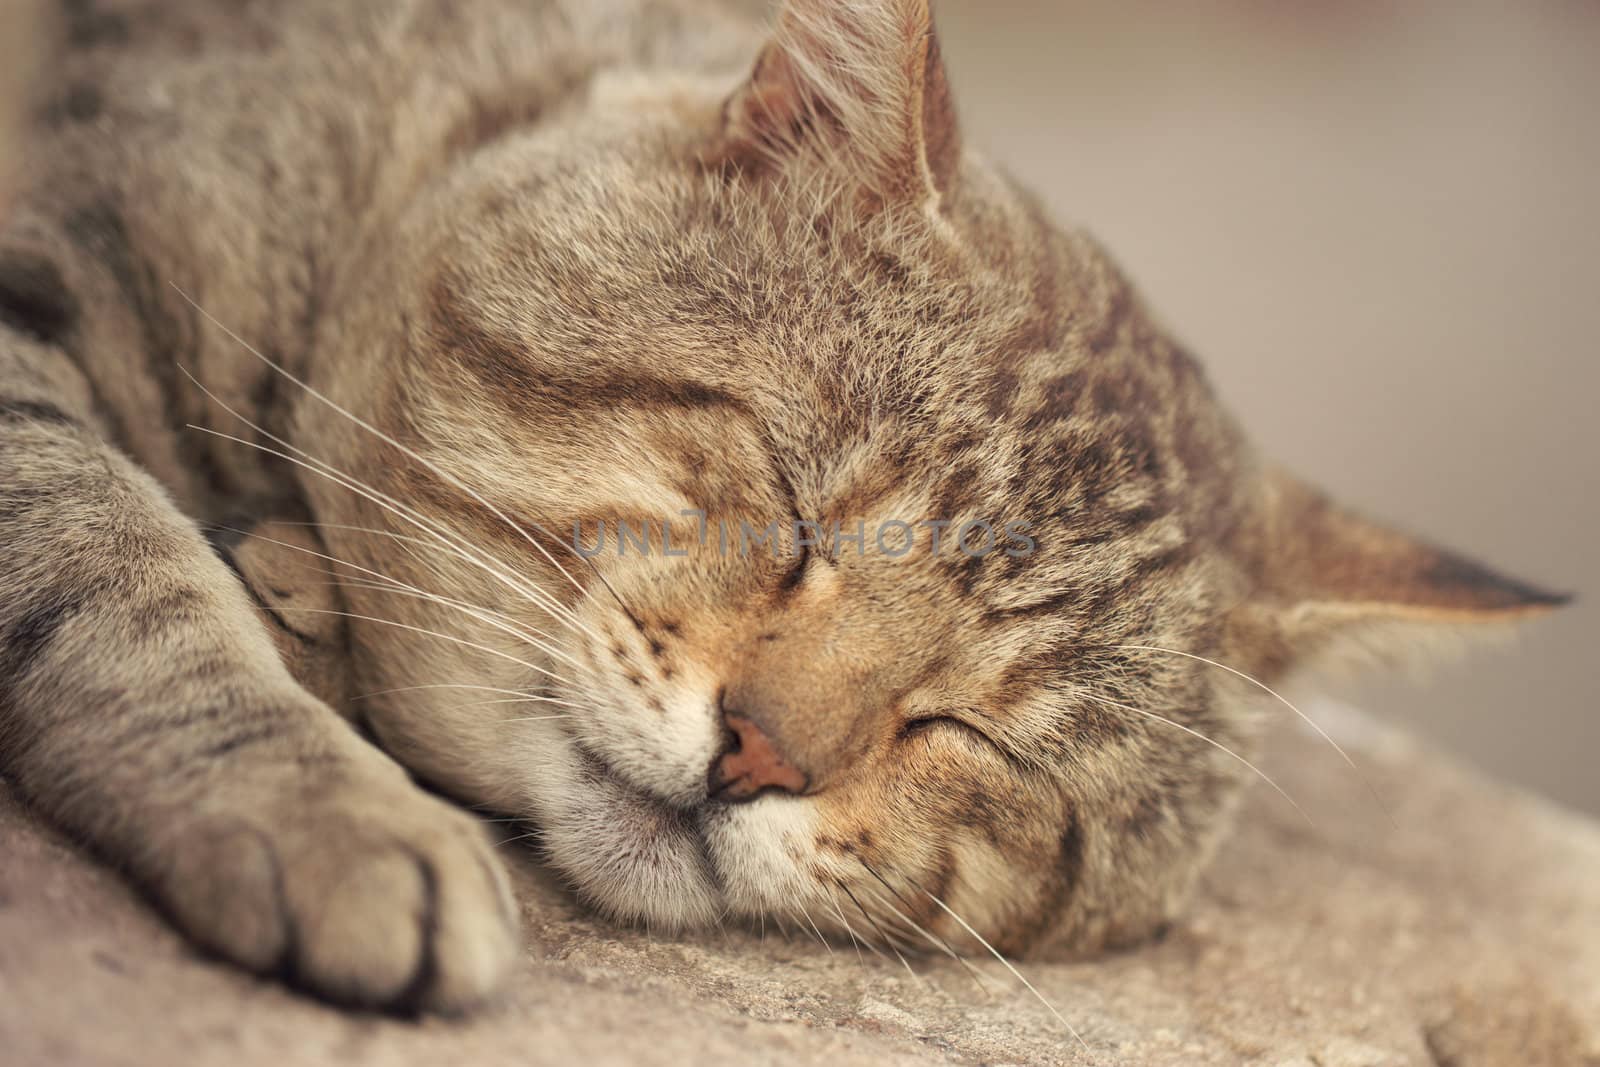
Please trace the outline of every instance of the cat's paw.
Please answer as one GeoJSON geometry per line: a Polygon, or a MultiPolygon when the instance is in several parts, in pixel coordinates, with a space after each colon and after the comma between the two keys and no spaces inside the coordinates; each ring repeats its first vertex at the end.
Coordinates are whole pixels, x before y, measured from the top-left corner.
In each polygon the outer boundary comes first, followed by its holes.
{"type": "Polygon", "coordinates": [[[182,928],[206,948],[255,971],[281,975],[288,983],[341,1003],[385,1009],[459,1011],[489,999],[502,987],[521,949],[516,913],[505,874],[482,828],[471,817],[401,781],[310,787],[299,793],[277,793],[258,806],[196,816],[158,850],[154,891],[182,928]]]}

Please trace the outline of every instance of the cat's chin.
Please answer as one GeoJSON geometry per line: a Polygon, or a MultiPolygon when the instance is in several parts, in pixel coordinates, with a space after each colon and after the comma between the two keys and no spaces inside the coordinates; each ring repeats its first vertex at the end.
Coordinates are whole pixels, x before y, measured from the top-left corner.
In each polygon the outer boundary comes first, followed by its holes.
{"type": "Polygon", "coordinates": [[[535,820],[540,826],[549,861],[590,905],[615,919],[674,929],[707,925],[717,921],[725,909],[712,867],[692,817],[624,783],[597,757],[579,748],[569,737],[544,745],[529,785],[535,820]]]}
{"type": "Polygon", "coordinates": [[[800,887],[802,860],[811,850],[812,815],[801,800],[771,796],[737,806],[709,803],[686,811],[629,784],[611,770],[601,756],[587,750],[563,732],[543,745],[529,793],[550,862],[592,906],[616,920],[644,924],[653,929],[684,929],[711,925],[730,915],[746,918],[788,913],[796,896],[811,896],[800,887]]]}

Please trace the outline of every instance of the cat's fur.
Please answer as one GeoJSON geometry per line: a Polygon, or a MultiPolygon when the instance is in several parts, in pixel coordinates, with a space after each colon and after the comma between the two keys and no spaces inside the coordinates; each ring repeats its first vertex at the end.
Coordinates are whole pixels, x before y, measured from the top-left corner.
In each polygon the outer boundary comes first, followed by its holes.
{"type": "Polygon", "coordinates": [[[767,48],[758,16],[711,0],[263,0],[242,4],[83,0],[60,5],[64,54],[45,89],[0,261],[0,769],[38,810],[127,869],[192,937],[229,958],[354,1003],[461,1007],[492,993],[519,950],[500,866],[472,818],[410,782],[538,824],[547,856],[584,898],[610,913],[666,927],[772,914],[836,931],[916,938],[911,921],[962,947],[1093,949],[1141,939],[1174,914],[1227,819],[1256,732],[1246,684],[1183,651],[1271,679],[1350,634],[1517,616],[1559,600],[1349,515],[1256,458],[1184,350],[1161,331],[1094,243],[1062,229],[961,139],[926,5],[916,0],[791,0],[767,48]],[[728,715],[754,723],[797,785],[741,804],[711,797],[728,715]],[[926,530],[903,556],[874,543],[883,521],[1025,522],[1034,552],[933,553],[926,530]],[[868,536],[791,553],[720,551],[716,525],[800,518],[868,536]],[[656,551],[581,559],[569,542],[619,520],[656,524],[656,551]],[[659,526],[689,507],[707,511],[710,539],[679,517],[664,556],[659,526]],[[305,465],[185,425],[241,437],[305,465]]]}

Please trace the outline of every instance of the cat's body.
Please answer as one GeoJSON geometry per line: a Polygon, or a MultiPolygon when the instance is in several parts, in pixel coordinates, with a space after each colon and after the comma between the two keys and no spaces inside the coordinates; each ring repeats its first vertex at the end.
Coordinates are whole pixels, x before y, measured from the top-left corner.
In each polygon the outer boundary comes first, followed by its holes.
{"type": "Polygon", "coordinates": [[[67,51],[45,91],[18,197],[0,239],[0,770],[43,812],[128,868],[195,938],[232,958],[357,1003],[468,1004],[492,990],[517,951],[504,877],[471,820],[421,791],[339,717],[353,716],[415,775],[460,800],[538,822],[549,858],[585,898],[616,915],[669,925],[776,914],[837,931],[867,925],[1020,951],[1049,941],[1085,951],[1142,938],[1174,913],[1224,823],[1255,733],[1238,678],[1191,655],[1272,677],[1356,624],[1512,616],[1553,599],[1343,514],[1257,460],[1185,354],[1153,326],[1114,268],[1086,238],[1057,232],[1030,199],[963,146],[923,4],[796,1],[769,49],[758,14],[705,0],[170,3],[63,4],[67,51]],[[577,551],[620,520],[655,530],[651,554],[577,551]],[[1010,547],[975,554],[948,540],[975,520],[1022,531],[1010,547]],[[277,521],[216,537],[249,588],[213,552],[199,526],[277,521]],[[796,517],[845,534],[794,553],[796,517]],[[781,551],[744,550],[739,532],[776,523],[781,551]]]}

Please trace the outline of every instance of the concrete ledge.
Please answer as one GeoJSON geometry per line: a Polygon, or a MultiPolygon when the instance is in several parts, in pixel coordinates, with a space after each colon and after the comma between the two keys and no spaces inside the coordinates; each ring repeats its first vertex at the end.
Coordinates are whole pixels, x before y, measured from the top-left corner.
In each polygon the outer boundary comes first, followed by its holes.
{"type": "Polygon", "coordinates": [[[773,932],[665,940],[607,926],[579,912],[525,855],[515,861],[529,936],[528,965],[503,1005],[474,1019],[408,1021],[340,1013],[198,957],[110,873],[34,822],[0,791],[0,1064],[435,1065],[816,1062],[851,1064],[1048,1062],[1154,1065],[1569,1067],[1600,1064],[1600,826],[1430,757],[1409,740],[1356,719],[1340,732],[1395,817],[1391,826],[1356,776],[1322,743],[1286,728],[1264,767],[1311,813],[1313,828],[1267,788],[1253,789],[1236,836],[1222,851],[1188,917],[1159,945],[1089,964],[1030,960],[1022,969],[1095,1050],[1087,1055],[1050,1014],[995,963],[977,963],[987,994],[951,960],[916,961],[914,978],[898,963],[773,932]]]}

